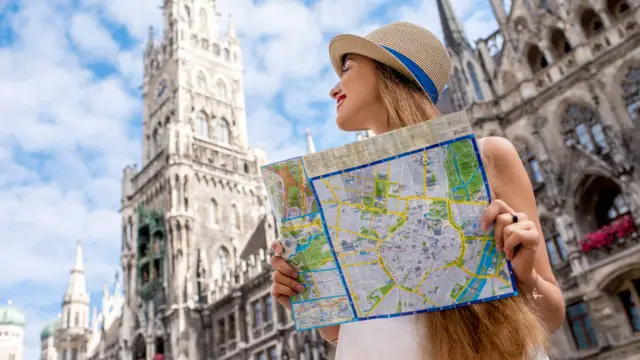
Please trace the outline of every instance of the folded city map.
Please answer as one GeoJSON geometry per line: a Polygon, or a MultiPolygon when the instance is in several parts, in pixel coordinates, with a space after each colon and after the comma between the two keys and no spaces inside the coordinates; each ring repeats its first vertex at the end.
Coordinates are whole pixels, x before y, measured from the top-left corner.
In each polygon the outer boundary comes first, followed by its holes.
{"type": "Polygon", "coordinates": [[[263,166],[261,170],[284,249],[283,256],[297,271],[305,290],[291,299],[296,330],[305,330],[350,322],[445,310],[517,295],[510,265],[501,252],[497,252],[492,232],[483,233],[480,229],[481,216],[490,201],[490,193],[478,146],[465,110],[335,148],[263,166]]]}

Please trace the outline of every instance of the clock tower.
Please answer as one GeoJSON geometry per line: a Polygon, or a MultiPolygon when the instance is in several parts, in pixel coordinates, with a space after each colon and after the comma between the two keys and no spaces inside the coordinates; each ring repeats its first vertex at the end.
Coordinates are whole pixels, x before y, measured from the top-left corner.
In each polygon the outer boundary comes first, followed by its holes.
{"type": "Polygon", "coordinates": [[[225,34],[219,34],[215,0],[164,0],[162,38],[159,42],[151,28],[144,54],[142,153],[141,169],[131,166],[124,170],[122,202],[123,229],[122,262],[126,295],[127,299],[123,319],[123,339],[130,339],[130,358],[150,360],[158,353],[176,360],[199,360],[203,357],[197,334],[202,334],[201,308],[198,303],[206,294],[201,293],[203,283],[211,284],[240,262],[240,256],[248,240],[268,210],[259,169],[266,157],[262,150],[249,148],[247,142],[243,79],[242,52],[231,17],[225,34]]]}

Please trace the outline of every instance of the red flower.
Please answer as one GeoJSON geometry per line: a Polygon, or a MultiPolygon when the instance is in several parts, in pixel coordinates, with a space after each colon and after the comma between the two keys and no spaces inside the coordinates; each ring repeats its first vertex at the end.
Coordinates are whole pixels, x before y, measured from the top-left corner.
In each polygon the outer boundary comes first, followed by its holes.
{"type": "Polygon", "coordinates": [[[623,238],[631,234],[636,230],[634,221],[630,215],[626,215],[620,218],[619,218],[597,230],[586,235],[580,243],[581,249],[584,252],[588,252],[595,249],[599,249],[609,247],[618,239],[623,238]]]}

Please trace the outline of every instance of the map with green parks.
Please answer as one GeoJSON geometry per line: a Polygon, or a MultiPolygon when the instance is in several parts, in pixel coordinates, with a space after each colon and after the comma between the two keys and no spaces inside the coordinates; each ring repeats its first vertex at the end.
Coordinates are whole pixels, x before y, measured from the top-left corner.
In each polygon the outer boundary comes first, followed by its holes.
{"type": "Polygon", "coordinates": [[[517,294],[509,264],[502,253],[496,251],[493,234],[480,232],[480,218],[490,199],[490,193],[477,142],[471,130],[466,112],[460,112],[334,149],[264,166],[262,170],[273,211],[278,220],[280,239],[285,250],[283,256],[299,273],[298,280],[306,289],[291,299],[296,328],[302,330],[349,322],[443,310],[498,299],[517,294]]]}

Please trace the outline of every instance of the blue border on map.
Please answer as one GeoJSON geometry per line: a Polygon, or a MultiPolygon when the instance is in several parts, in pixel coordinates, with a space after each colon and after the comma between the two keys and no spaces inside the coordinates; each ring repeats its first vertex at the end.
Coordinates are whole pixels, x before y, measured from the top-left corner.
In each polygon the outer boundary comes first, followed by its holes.
{"type": "MultiPolygon", "coordinates": [[[[318,212],[310,213],[305,215],[293,217],[290,219],[280,219],[281,223],[290,220],[319,213],[328,243],[337,268],[353,314],[353,319],[347,321],[306,328],[299,328],[296,319],[293,305],[299,303],[291,300],[293,321],[297,331],[310,330],[364,320],[369,320],[385,318],[391,318],[424,313],[448,310],[501,299],[518,295],[515,278],[512,267],[511,262],[506,260],[507,267],[509,271],[513,292],[489,297],[481,299],[444,306],[392,314],[363,317],[358,316],[348,287],[347,287],[342,269],[330,237],[323,210],[316,190],[313,181],[373,166],[382,163],[401,158],[432,149],[452,144],[460,141],[471,140],[478,162],[480,171],[487,195],[488,203],[491,203],[491,192],[481,155],[477,143],[476,138],[474,134],[470,134],[425,147],[389,157],[368,163],[318,176],[313,178],[309,178],[305,167],[301,157],[299,157],[307,182],[311,187],[316,201],[318,205],[318,212]]],[[[314,299],[305,302],[319,301],[328,298],[333,298],[342,297],[346,295],[338,295],[329,297],[314,299]]],[[[286,162],[296,159],[295,157],[290,159],[273,163],[275,164],[286,162]]]]}

